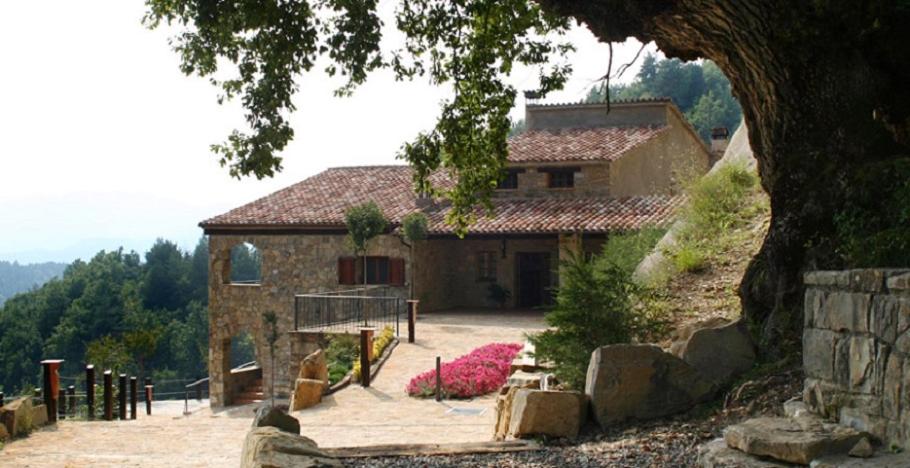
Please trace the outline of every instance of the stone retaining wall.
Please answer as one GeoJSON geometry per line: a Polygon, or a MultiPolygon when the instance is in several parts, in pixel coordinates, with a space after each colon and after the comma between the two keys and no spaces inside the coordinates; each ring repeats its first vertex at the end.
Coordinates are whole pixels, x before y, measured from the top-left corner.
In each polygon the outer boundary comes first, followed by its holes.
{"type": "Polygon", "coordinates": [[[806,287],[803,345],[803,355],[805,374],[804,401],[812,411],[846,425],[870,432],[888,445],[896,445],[910,450],[910,270],[863,269],[863,270],[809,272],[805,276],[806,287]]]}

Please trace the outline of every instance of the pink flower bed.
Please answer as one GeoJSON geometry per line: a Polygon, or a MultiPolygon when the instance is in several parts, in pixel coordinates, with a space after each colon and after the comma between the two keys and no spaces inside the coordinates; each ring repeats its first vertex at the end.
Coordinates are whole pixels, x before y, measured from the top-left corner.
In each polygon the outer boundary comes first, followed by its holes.
{"type": "MultiPolygon", "coordinates": [[[[441,364],[441,383],[443,396],[449,398],[467,398],[479,395],[483,395],[498,390],[507,380],[512,361],[523,347],[519,344],[492,343],[476,349],[467,354],[447,363],[441,364]]],[[[432,369],[417,376],[410,381],[406,387],[406,391],[410,396],[427,397],[435,395],[436,371],[432,369]]]]}

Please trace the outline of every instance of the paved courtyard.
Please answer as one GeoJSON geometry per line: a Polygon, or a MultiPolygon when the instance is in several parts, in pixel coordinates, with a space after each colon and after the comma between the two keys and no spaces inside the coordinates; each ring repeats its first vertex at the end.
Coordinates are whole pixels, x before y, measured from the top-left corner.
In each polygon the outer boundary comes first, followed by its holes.
{"type": "MultiPolygon", "coordinates": [[[[293,413],[300,421],[302,434],[313,439],[322,447],[341,447],[396,443],[428,443],[489,441],[493,430],[495,397],[491,395],[471,400],[437,401],[411,398],[404,391],[405,385],[413,376],[434,367],[437,355],[448,361],[482,345],[493,342],[523,342],[525,332],[543,329],[541,312],[482,311],[422,315],[417,324],[417,343],[410,344],[403,338],[368,389],[353,385],[325,398],[319,406],[293,413]],[[478,415],[465,415],[449,412],[454,408],[470,408],[483,411],[478,415]]],[[[214,411],[198,405],[189,417],[182,416],[182,403],[158,402],[152,416],[140,415],[137,421],[93,422],[62,421],[55,427],[44,428],[23,439],[7,444],[0,454],[0,466],[54,467],[189,466],[237,466],[242,442],[252,420],[253,405],[214,411]]]]}

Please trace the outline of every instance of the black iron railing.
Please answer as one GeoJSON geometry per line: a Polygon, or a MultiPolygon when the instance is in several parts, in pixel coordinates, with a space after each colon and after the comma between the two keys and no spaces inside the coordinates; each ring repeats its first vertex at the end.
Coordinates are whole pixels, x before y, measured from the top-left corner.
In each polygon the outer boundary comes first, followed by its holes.
{"type": "Polygon", "coordinates": [[[325,331],[345,333],[356,333],[360,327],[375,327],[380,329],[392,325],[397,336],[399,329],[399,320],[407,303],[402,298],[391,294],[388,287],[366,287],[354,289],[299,295],[295,295],[295,329],[299,331],[325,331]]]}

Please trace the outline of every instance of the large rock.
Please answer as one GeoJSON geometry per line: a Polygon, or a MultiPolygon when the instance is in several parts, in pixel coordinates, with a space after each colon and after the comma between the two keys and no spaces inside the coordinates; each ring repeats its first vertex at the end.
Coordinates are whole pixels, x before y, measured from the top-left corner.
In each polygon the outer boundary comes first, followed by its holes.
{"type": "Polygon", "coordinates": [[[33,428],[32,414],[33,410],[31,397],[26,396],[8,402],[2,407],[0,407],[0,422],[5,428],[8,434],[13,437],[29,433],[33,428]]]}
{"type": "Polygon", "coordinates": [[[728,446],[753,455],[767,457],[786,462],[807,465],[814,459],[828,455],[845,454],[866,434],[852,428],[826,423],[813,415],[794,418],[774,417],[754,418],[729,427],[724,432],[724,439],[728,446]]]}
{"type": "Polygon", "coordinates": [[[254,429],[260,427],[274,427],[286,432],[300,435],[300,425],[298,420],[292,416],[288,415],[283,409],[267,406],[263,406],[256,411],[252,426],[254,429]]]}
{"type": "Polygon", "coordinates": [[[325,386],[321,380],[315,379],[310,379],[298,378],[295,382],[295,386],[290,401],[290,411],[296,411],[311,407],[321,402],[325,386]]]}
{"type": "Polygon", "coordinates": [[[300,379],[313,379],[322,381],[324,386],[328,387],[328,374],[326,358],[322,348],[306,356],[301,362],[298,377],[300,379]]]}
{"type": "Polygon", "coordinates": [[[708,380],[720,386],[730,383],[733,378],[751,369],[754,364],[756,356],[753,343],[749,335],[745,321],[741,320],[736,322],[720,326],[697,329],[686,342],[681,352],[681,358],[708,380]]]}
{"type": "Polygon", "coordinates": [[[524,438],[543,435],[553,437],[573,438],[577,437],[581,425],[585,418],[585,411],[587,404],[586,396],[578,392],[546,391],[531,389],[519,389],[514,395],[511,405],[511,415],[509,421],[509,435],[518,438],[524,438]]]}
{"type": "Polygon", "coordinates": [[[653,345],[641,344],[621,344],[601,347],[593,352],[587,373],[585,393],[590,397],[594,418],[602,427],[631,418],[638,419],[651,419],[684,411],[711,397],[714,391],[713,385],[682,360],[653,345]]]}
{"type": "Polygon", "coordinates": [[[47,407],[43,404],[39,404],[32,407],[32,424],[35,428],[43,426],[48,423],[47,407]]]}
{"type": "Polygon", "coordinates": [[[723,438],[718,438],[699,447],[696,465],[701,468],[789,468],[791,465],[754,457],[735,449],[729,448],[723,438]]]}
{"type": "Polygon", "coordinates": [[[891,453],[885,452],[876,454],[876,455],[870,458],[855,458],[848,455],[838,455],[822,457],[813,461],[810,465],[811,468],[910,468],[910,452],[891,453]]]}
{"type": "Polygon", "coordinates": [[[494,429],[494,440],[501,441],[508,437],[514,397],[520,388],[515,386],[505,386],[501,388],[496,401],[496,421],[494,429]]]}
{"type": "Polygon", "coordinates": [[[240,464],[241,468],[292,468],[342,467],[341,463],[337,460],[320,451],[314,441],[304,436],[288,433],[274,427],[259,427],[251,430],[245,438],[240,464]]]}
{"type": "Polygon", "coordinates": [[[670,349],[670,353],[680,358],[683,358],[683,352],[688,341],[695,332],[704,328],[713,328],[728,325],[730,321],[722,317],[712,317],[707,319],[681,325],[672,333],[671,337],[672,343],[670,349]]]}
{"type": "Polygon", "coordinates": [[[11,437],[8,431],[7,430],[5,425],[1,424],[0,425],[0,441],[3,441],[8,439],[11,437]]]}

